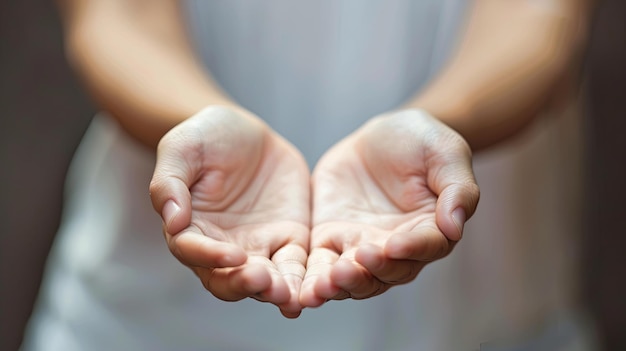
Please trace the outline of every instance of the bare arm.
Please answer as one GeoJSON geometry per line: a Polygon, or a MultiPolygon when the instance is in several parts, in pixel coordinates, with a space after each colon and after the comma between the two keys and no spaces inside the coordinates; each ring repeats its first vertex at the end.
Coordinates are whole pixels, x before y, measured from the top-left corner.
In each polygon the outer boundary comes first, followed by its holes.
{"type": "Polygon", "coordinates": [[[485,148],[514,134],[535,117],[551,99],[556,87],[570,69],[582,46],[590,10],[590,0],[477,0],[463,38],[456,54],[449,64],[433,83],[408,103],[406,107],[417,107],[426,110],[446,123],[463,135],[474,150],[485,148]]]}
{"type": "Polygon", "coordinates": [[[187,36],[178,2],[173,0],[59,0],[65,31],[67,55],[100,107],[114,115],[125,129],[134,137],[149,146],[155,147],[162,136],[172,127],[209,104],[234,105],[210,78],[196,58],[187,36]]]}

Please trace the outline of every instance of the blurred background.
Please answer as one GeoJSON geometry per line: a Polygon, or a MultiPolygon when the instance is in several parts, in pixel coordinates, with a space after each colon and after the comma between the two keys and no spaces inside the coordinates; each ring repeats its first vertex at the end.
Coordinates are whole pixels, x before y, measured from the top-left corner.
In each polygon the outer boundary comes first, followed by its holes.
{"type": "MultiPolygon", "coordinates": [[[[16,350],[21,342],[22,334],[36,296],[46,256],[55,234],[61,214],[63,180],[72,155],[95,109],[65,61],[62,43],[62,32],[54,2],[47,0],[0,1],[0,350],[16,350]]],[[[605,350],[626,350],[626,240],[626,229],[623,221],[626,216],[626,78],[626,2],[622,0],[600,1],[592,30],[584,70],[586,160],[585,233],[583,282],[585,295],[598,326],[605,350]]]]}

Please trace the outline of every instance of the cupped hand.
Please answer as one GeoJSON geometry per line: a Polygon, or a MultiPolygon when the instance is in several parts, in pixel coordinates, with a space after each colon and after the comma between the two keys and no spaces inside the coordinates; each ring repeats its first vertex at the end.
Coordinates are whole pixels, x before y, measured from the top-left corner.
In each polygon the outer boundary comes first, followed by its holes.
{"type": "Polygon", "coordinates": [[[205,288],[221,300],[234,301],[249,297],[277,305],[285,317],[297,317],[301,310],[298,299],[301,283],[305,273],[310,228],[309,173],[306,163],[298,151],[248,111],[226,107],[209,107],[175,127],[163,137],[159,144],[156,165],[150,188],[151,198],[156,211],[162,216],[166,241],[171,252],[179,261],[193,270],[202,282],[205,288]]]}
{"type": "Polygon", "coordinates": [[[444,124],[421,110],[401,110],[375,118],[333,147],[319,161],[312,175],[313,225],[306,275],[301,288],[300,303],[304,306],[316,307],[331,299],[363,299],[381,294],[393,286],[411,282],[427,263],[446,256],[461,237],[465,221],[474,213],[479,197],[479,190],[474,178],[471,165],[471,150],[462,137],[444,124]]]}

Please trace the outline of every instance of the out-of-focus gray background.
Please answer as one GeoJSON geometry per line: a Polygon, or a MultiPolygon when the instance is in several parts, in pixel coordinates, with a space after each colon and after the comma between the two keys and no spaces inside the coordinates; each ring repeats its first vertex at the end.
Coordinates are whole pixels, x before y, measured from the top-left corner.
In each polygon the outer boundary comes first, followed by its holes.
{"type": "Polygon", "coordinates": [[[59,222],[62,199],[62,185],[69,161],[95,109],[89,102],[65,61],[62,44],[62,33],[54,1],[46,0],[0,1],[0,350],[16,350],[21,341],[24,326],[29,316],[38,289],[44,262],[59,222]]]}
{"type": "MultiPolygon", "coordinates": [[[[37,293],[45,259],[60,220],[63,181],[71,156],[95,110],[65,61],[62,44],[62,32],[54,2],[47,0],[0,1],[0,350],[16,350],[21,342],[22,334],[37,293]]],[[[591,35],[585,70],[587,152],[585,165],[588,188],[586,199],[584,270],[585,294],[597,321],[606,350],[626,350],[626,244],[626,20],[626,2],[622,0],[606,0],[600,3],[591,35]]]]}

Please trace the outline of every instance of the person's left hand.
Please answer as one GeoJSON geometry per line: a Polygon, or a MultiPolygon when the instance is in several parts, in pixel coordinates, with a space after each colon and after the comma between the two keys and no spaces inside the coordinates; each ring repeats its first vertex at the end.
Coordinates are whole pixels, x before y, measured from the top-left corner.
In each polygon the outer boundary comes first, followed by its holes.
{"type": "Polygon", "coordinates": [[[375,118],[332,148],[320,160],[312,176],[313,226],[306,274],[300,291],[300,302],[303,306],[316,307],[331,299],[364,299],[381,294],[393,286],[411,282],[427,263],[446,256],[461,237],[464,223],[473,213],[478,203],[479,191],[472,172],[470,148],[461,136],[441,122],[421,110],[403,110],[375,118]]]}

